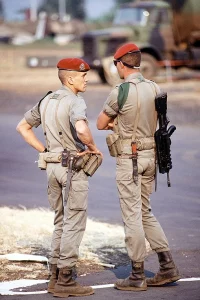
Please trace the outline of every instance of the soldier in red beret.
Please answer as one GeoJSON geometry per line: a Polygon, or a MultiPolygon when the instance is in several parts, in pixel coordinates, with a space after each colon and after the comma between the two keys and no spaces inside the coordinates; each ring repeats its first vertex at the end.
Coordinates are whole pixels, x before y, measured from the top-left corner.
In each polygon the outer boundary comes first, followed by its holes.
{"type": "Polygon", "coordinates": [[[86,115],[86,104],[79,92],[85,92],[87,84],[87,72],[90,68],[88,64],[83,60],[78,58],[66,58],[59,61],[57,65],[58,71],[58,76],[62,84],[61,88],[54,92],[50,92],[30,110],[25,113],[24,117],[17,126],[17,130],[25,140],[29,144],[39,152],[39,157],[38,166],[43,169],[47,169],[48,187],[48,197],[51,208],[55,211],[54,224],[54,230],[52,239],[50,259],[49,257],[51,275],[47,291],[57,297],[80,296],[86,296],[94,293],[93,288],[79,285],[72,277],[72,272],[78,259],[79,247],[85,230],[87,217],[88,183],[88,177],[81,166],[76,165],[78,158],[88,152],[91,153],[101,155],[94,141],[88,125],[88,121],[86,115]],[[35,135],[32,128],[37,127],[42,124],[46,144],[46,148],[43,144],[35,135]]]}
{"type": "Polygon", "coordinates": [[[158,85],[152,81],[145,79],[140,72],[141,53],[139,48],[134,43],[128,43],[118,48],[114,56],[114,63],[116,67],[120,78],[124,79],[124,83],[117,85],[111,92],[104,104],[103,108],[98,117],[97,122],[97,129],[104,130],[112,129],[115,133],[107,135],[107,142],[110,155],[116,157],[116,177],[117,185],[125,231],[125,240],[127,251],[132,263],[132,272],[128,278],[117,280],[114,287],[121,290],[127,290],[140,291],[147,290],[147,286],[158,286],[176,281],[180,278],[178,270],[174,263],[169,247],[168,241],[161,226],[155,217],[152,212],[150,201],[150,195],[152,191],[155,177],[156,167],[155,159],[156,155],[154,136],[157,124],[157,114],[155,108],[155,97],[160,91],[158,85]],[[147,254],[146,249],[145,238],[147,239],[152,249],[157,253],[160,265],[158,273],[152,278],[145,278],[144,271],[144,261],[147,254]]]}

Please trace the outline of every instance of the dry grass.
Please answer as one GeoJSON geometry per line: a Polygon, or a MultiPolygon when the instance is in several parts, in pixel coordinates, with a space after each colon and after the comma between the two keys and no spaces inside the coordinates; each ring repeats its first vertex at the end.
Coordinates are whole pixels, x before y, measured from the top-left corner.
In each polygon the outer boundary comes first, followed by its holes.
{"type": "MultiPolygon", "coordinates": [[[[40,254],[44,253],[48,254],[50,247],[51,237],[53,230],[53,212],[46,209],[14,209],[6,207],[1,207],[0,212],[2,217],[0,223],[1,227],[0,234],[0,253],[3,254],[14,252],[24,253],[24,248],[27,254],[32,252],[40,254]]],[[[96,252],[101,248],[114,246],[124,248],[124,234],[123,227],[121,226],[112,225],[88,219],[86,231],[80,249],[80,257],[90,259],[96,257],[96,252]]]]}
{"type": "MultiPolygon", "coordinates": [[[[0,212],[1,217],[0,224],[0,255],[12,253],[34,254],[48,256],[50,249],[51,237],[53,230],[53,212],[46,209],[32,209],[28,210],[24,208],[20,209],[1,207],[0,212]]],[[[122,226],[103,223],[94,220],[88,219],[86,231],[80,248],[80,257],[77,266],[77,271],[79,275],[81,274],[99,271],[103,269],[100,263],[106,263],[118,265],[121,264],[127,264],[129,261],[126,251],[124,241],[124,230],[122,226]]],[[[0,281],[25,278],[31,278],[46,279],[48,275],[47,266],[41,263],[25,262],[13,262],[6,260],[0,260],[0,281]]],[[[146,248],[150,250],[148,243],[146,248]]]]}

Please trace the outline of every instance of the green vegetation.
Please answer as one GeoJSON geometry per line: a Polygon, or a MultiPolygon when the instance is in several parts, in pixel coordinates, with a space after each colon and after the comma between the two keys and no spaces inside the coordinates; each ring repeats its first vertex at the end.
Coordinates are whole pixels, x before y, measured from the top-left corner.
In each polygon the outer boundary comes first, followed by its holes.
{"type": "Polygon", "coordinates": [[[44,39],[35,41],[35,42],[29,44],[19,45],[19,46],[11,44],[7,44],[1,43],[1,50],[6,49],[36,49],[40,48],[41,49],[45,49],[57,50],[61,49],[62,50],[66,49],[70,50],[72,49],[79,50],[81,47],[81,40],[76,40],[72,41],[67,44],[63,46],[60,46],[54,42],[53,38],[49,37],[45,37],[44,39]]]}

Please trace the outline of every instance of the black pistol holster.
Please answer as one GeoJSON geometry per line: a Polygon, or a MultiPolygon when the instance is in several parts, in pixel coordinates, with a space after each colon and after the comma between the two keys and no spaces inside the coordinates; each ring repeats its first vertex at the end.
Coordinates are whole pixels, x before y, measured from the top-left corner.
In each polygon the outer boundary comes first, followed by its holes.
{"type": "Polygon", "coordinates": [[[170,137],[176,129],[175,125],[171,125],[167,130],[167,127],[170,121],[169,120],[167,116],[167,93],[161,93],[156,96],[155,101],[155,107],[158,115],[159,125],[159,129],[156,131],[154,136],[156,145],[157,159],[159,169],[159,173],[163,173],[161,174],[167,173],[167,182],[169,188],[171,185],[169,177],[169,170],[172,169],[171,148],[170,150],[171,145],[171,141],[170,137]]]}

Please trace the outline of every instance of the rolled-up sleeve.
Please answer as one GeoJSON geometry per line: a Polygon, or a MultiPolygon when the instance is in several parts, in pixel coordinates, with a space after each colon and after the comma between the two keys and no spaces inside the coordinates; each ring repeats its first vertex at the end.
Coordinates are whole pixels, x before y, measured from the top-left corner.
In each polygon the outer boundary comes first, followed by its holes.
{"type": "Polygon", "coordinates": [[[104,104],[103,109],[103,111],[107,116],[112,117],[116,117],[118,113],[119,108],[118,107],[117,96],[118,98],[118,87],[116,87],[116,88],[112,90],[104,104]]]}
{"type": "Polygon", "coordinates": [[[36,105],[24,114],[24,117],[28,124],[32,126],[33,127],[37,128],[41,123],[41,117],[39,107],[39,103],[36,104],[36,105]]]}
{"type": "Polygon", "coordinates": [[[86,111],[87,107],[83,98],[79,97],[77,97],[72,103],[70,111],[70,121],[75,128],[75,123],[80,120],[82,120],[86,121],[87,124],[88,122],[86,114],[86,111]]]}

